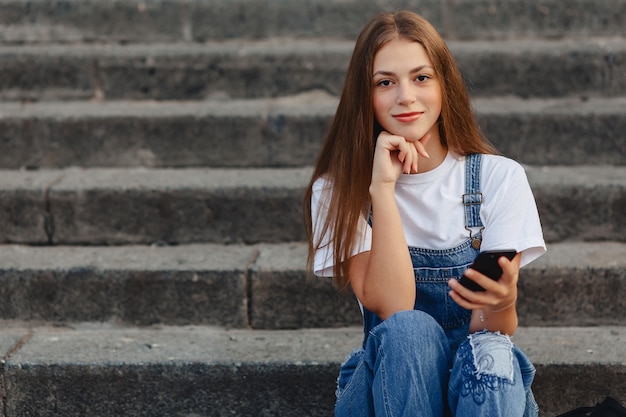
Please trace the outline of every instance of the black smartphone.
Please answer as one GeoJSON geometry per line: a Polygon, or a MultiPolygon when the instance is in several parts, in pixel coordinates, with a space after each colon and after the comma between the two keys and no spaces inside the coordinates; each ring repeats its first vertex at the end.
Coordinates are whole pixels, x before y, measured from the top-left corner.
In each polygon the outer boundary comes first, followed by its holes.
{"type": "MultiPolygon", "coordinates": [[[[499,280],[503,272],[498,263],[498,259],[503,256],[510,260],[518,253],[514,250],[499,250],[497,251],[490,251],[480,252],[473,262],[470,266],[471,268],[476,270],[496,281],[499,280]]],[[[484,291],[486,290],[472,280],[463,275],[460,280],[460,283],[467,288],[473,291],[484,291]]]]}

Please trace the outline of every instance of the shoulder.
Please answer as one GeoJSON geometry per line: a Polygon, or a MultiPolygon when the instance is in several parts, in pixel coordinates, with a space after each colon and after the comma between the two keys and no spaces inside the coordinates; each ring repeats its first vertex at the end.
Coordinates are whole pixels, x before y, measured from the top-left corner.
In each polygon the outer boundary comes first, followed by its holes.
{"type": "Polygon", "coordinates": [[[481,180],[481,189],[484,194],[494,196],[497,200],[504,199],[514,199],[518,201],[522,199],[528,199],[532,192],[523,166],[515,160],[505,157],[497,155],[484,155],[484,160],[482,165],[481,180]]]}
{"type": "MultiPolygon", "coordinates": [[[[508,178],[516,178],[521,179],[526,178],[525,169],[521,164],[514,160],[504,156],[491,154],[482,154],[480,171],[481,173],[481,186],[495,182],[500,184],[508,178]]],[[[457,172],[461,172],[465,173],[467,157],[454,155],[453,169],[457,172]]]]}
{"type": "Polygon", "coordinates": [[[312,185],[311,190],[311,198],[312,208],[314,212],[321,206],[329,207],[332,196],[332,189],[333,185],[332,181],[327,176],[323,176],[316,179],[312,185]]]}
{"type": "Polygon", "coordinates": [[[524,172],[523,166],[515,160],[500,155],[484,154],[483,157],[483,168],[486,172],[493,173],[507,173],[524,172]]]}
{"type": "Polygon", "coordinates": [[[523,166],[515,160],[499,155],[483,155],[481,178],[484,182],[485,186],[491,183],[496,183],[500,186],[509,182],[512,185],[519,184],[519,182],[527,182],[526,172],[523,166]]]}
{"type": "MultiPolygon", "coordinates": [[[[510,158],[501,155],[489,154],[481,154],[481,171],[500,173],[511,171],[524,171],[523,166],[518,162],[510,158]]],[[[469,156],[463,156],[453,153],[450,154],[451,165],[458,169],[461,167],[465,168],[465,165],[469,156]]]]}
{"type": "Polygon", "coordinates": [[[313,191],[313,195],[314,194],[320,195],[319,194],[328,192],[333,186],[332,181],[330,180],[325,176],[321,176],[313,182],[313,187],[312,185],[311,190],[313,191]]]}

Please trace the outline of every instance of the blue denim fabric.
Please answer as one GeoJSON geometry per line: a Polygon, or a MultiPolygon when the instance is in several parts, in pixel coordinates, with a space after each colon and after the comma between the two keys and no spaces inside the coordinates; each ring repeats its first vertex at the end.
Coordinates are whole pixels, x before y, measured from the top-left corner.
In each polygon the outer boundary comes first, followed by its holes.
{"type": "Polygon", "coordinates": [[[440,324],[430,314],[417,310],[398,312],[372,329],[364,347],[351,353],[342,365],[337,382],[335,416],[386,416],[390,417],[411,416],[436,417],[449,416],[462,417],[489,416],[508,417],[538,417],[538,408],[530,388],[536,370],[525,355],[511,341],[508,336],[486,331],[465,336],[454,356],[451,351],[448,337],[440,324]]]}
{"type": "MultiPolygon", "coordinates": [[[[384,321],[363,307],[364,335],[362,347],[351,353],[342,365],[337,382],[335,417],[360,416],[415,416],[434,417],[449,416],[460,417],[471,416],[538,417],[538,409],[530,387],[536,371],[526,356],[511,341],[508,336],[484,331],[468,336],[471,312],[457,305],[448,295],[450,289],[447,283],[450,278],[459,279],[479,252],[469,239],[457,247],[444,250],[434,250],[409,247],[415,275],[417,296],[414,310],[399,312],[384,321]]],[[[467,175],[466,193],[477,193],[481,157],[470,157],[467,163],[472,175],[467,175]]],[[[477,210],[466,216],[466,225],[481,227],[480,218],[476,219],[477,210]]]]}
{"type": "MultiPolygon", "coordinates": [[[[448,279],[453,278],[459,279],[480,251],[471,247],[471,239],[455,248],[444,250],[433,250],[409,247],[409,251],[413,263],[417,292],[416,302],[414,308],[427,313],[439,323],[448,338],[451,349],[454,353],[463,339],[468,335],[471,316],[471,311],[462,308],[449,297],[448,279]]],[[[364,308],[364,348],[367,341],[369,331],[383,321],[376,315],[364,308]]]]}
{"type": "Polygon", "coordinates": [[[522,351],[512,343],[508,336],[485,331],[470,335],[460,346],[455,357],[448,389],[448,401],[452,416],[470,416],[537,417],[539,411],[530,386],[535,376],[535,368],[522,351]]]}
{"type": "Polygon", "coordinates": [[[446,388],[448,383],[451,354],[444,332],[434,319],[424,312],[413,310],[399,312],[378,325],[370,332],[365,348],[353,352],[342,366],[337,383],[335,416],[442,416],[444,411],[446,388]]]}

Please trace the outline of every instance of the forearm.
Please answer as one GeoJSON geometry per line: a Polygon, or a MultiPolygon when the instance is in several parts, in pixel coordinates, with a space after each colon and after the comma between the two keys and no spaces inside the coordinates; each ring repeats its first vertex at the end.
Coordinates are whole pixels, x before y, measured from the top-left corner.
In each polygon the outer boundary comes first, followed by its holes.
{"type": "Polygon", "coordinates": [[[372,186],[370,191],[374,216],[372,231],[372,246],[369,261],[363,281],[362,296],[364,305],[384,319],[398,311],[410,309],[414,307],[416,289],[412,264],[395,199],[393,187],[385,186],[378,187],[372,186]]]}

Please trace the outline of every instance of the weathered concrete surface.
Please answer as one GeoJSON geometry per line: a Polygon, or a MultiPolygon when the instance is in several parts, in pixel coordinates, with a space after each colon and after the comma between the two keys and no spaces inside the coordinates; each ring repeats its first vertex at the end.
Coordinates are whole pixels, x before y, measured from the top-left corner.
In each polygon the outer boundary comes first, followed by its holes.
{"type": "MultiPolygon", "coordinates": [[[[306,271],[306,248],[303,243],[265,244],[251,246],[206,244],[163,247],[155,246],[89,247],[34,247],[14,245],[0,246],[0,319],[61,322],[84,321],[115,321],[133,324],[207,324],[233,328],[280,329],[336,327],[360,325],[361,317],[355,298],[350,294],[338,294],[329,279],[308,275],[306,271]]],[[[626,244],[611,242],[551,243],[548,254],[521,270],[518,309],[521,326],[575,326],[622,325],[626,320],[626,301],[620,295],[626,292],[626,244]]]]}
{"type": "Polygon", "coordinates": [[[548,253],[520,271],[518,312],[521,324],[527,326],[555,326],[620,325],[626,322],[626,300],[623,296],[626,292],[626,244],[611,242],[564,242],[548,245],[548,253]]]}
{"type": "Polygon", "coordinates": [[[526,1],[522,0],[486,2],[476,2],[472,0],[460,0],[453,3],[451,24],[454,34],[467,38],[489,38],[493,39],[526,37],[557,38],[566,36],[579,37],[596,36],[601,33],[611,36],[621,36],[626,18],[626,4],[620,1],[604,0],[589,2],[578,0],[564,2],[559,0],[540,1],[536,0],[526,1]]]}
{"type": "MultiPolygon", "coordinates": [[[[277,331],[226,330],[205,326],[132,328],[90,323],[53,328],[45,326],[23,329],[24,344],[5,359],[3,370],[6,393],[6,417],[51,413],[59,416],[80,414],[84,416],[107,415],[209,415],[214,416],[241,415],[324,416],[332,413],[334,385],[339,364],[350,351],[360,345],[362,334],[359,328],[277,331]]],[[[554,415],[578,405],[594,404],[599,395],[613,395],[622,402],[626,400],[624,340],[626,331],[623,327],[601,327],[597,328],[520,328],[513,340],[529,355],[538,370],[533,389],[544,416],[554,415]]],[[[12,340],[19,327],[13,323],[8,336],[0,332],[0,340],[12,340]]]]}
{"type": "Polygon", "coordinates": [[[337,95],[340,91],[351,50],[353,41],[273,39],[254,41],[241,40],[193,44],[132,44],[128,45],[104,44],[0,46],[0,97],[4,99],[31,99],[35,100],[88,98],[125,99],[171,99],[184,100],[220,97],[244,98],[282,96],[321,88],[337,95]]]}
{"type": "Polygon", "coordinates": [[[31,175],[27,172],[7,172],[7,175],[0,175],[0,234],[3,241],[19,241],[25,238],[32,242],[45,243],[49,241],[50,223],[50,217],[46,201],[48,191],[50,186],[57,177],[54,173],[41,175],[39,174],[31,175]]]}
{"type": "MultiPolygon", "coordinates": [[[[273,243],[305,240],[302,212],[304,189],[310,178],[311,168],[213,169],[208,168],[168,169],[88,169],[72,168],[61,170],[19,171],[0,171],[1,222],[0,241],[14,243],[94,244],[173,243],[210,242],[215,243],[273,243]]],[[[575,167],[527,167],[529,181],[535,195],[546,238],[550,242],[566,240],[626,240],[626,214],[623,209],[626,198],[626,167],[579,166],[575,167]]]]}
{"type": "Polygon", "coordinates": [[[254,261],[258,249],[253,247],[209,245],[170,247],[127,246],[121,247],[40,247],[6,246],[0,247],[0,280],[3,284],[0,288],[0,318],[41,321],[100,321],[115,320],[136,324],[166,323],[171,324],[206,324],[240,328],[248,326],[247,268],[254,261]]]}
{"type": "Polygon", "coordinates": [[[626,118],[623,117],[626,101],[623,97],[614,100],[538,99],[521,100],[502,97],[490,99],[478,99],[474,101],[480,126],[487,137],[502,153],[522,163],[537,165],[623,165],[626,160],[626,136],[623,129],[626,118]]]}
{"type": "Polygon", "coordinates": [[[545,238],[550,242],[580,240],[592,241],[625,240],[620,238],[622,225],[626,224],[626,176],[626,171],[618,167],[582,166],[575,167],[554,167],[527,168],[528,179],[532,186],[542,223],[545,238]]]}
{"type": "Polygon", "coordinates": [[[3,229],[0,233],[3,241],[41,243],[49,242],[79,244],[118,243],[179,243],[202,242],[235,243],[277,242],[304,239],[301,206],[304,185],[310,175],[310,168],[298,169],[262,169],[238,170],[188,169],[184,170],[108,169],[48,171],[3,171],[0,180],[0,195],[6,210],[0,213],[3,229]],[[49,239],[29,233],[41,225],[44,215],[49,218],[49,239]],[[44,202],[39,202],[35,208],[30,208],[46,189],[45,213],[29,216],[28,210],[42,209],[44,202]],[[47,179],[51,182],[40,190],[33,190],[30,184],[38,181],[43,182],[47,179]],[[23,211],[14,214],[14,207],[24,207],[23,211]],[[21,228],[11,227],[19,219],[21,228]],[[28,230],[19,237],[15,235],[23,229],[28,230]]]}
{"type": "MultiPolygon", "coordinates": [[[[550,244],[546,255],[522,269],[520,276],[518,310],[521,326],[577,326],[620,325],[626,322],[626,300],[620,294],[626,293],[626,244],[612,242],[572,242],[550,244]]],[[[330,327],[356,325],[361,324],[361,316],[354,297],[349,294],[339,295],[333,287],[330,279],[306,275],[306,248],[304,244],[292,245],[261,245],[258,260],[252,265],[250,277],[252,287],[250,307],[251,324],[256,328],[330,327]]]]}
{"type": "Polygon", "coordinates": [[[336,106],[336,101],[323,94],[312,94],[273,100],[226,100],[171,102],[51,102],[22,105],[18,103],[0,103],[0,143],[3,149],[0,164],[6,168],[82,166],[159,166],[182,167],[196,166],[233,167],[301,166],[313,161],[336,106]]]}
{"type": "Polygon", "coordinates": [[[612,396],[622,403],[626,405],[626,355],[624,351],[624,343],[626,339],[626,333],[623,327],[596,327],[538,328],[520,328],[513,340],[528,354],[537,369],[533,390],[540,406],[541,416],[553,416],[578,407],[595,405],[607,396],[612,396]]]}
{"type": "MultiPolygon", "coordinates": [[[[24,104],[13,102],[0,103],[0,166],[5,168],[86,166],[113,167],[145,166],[152,167],[253,167],[300,166],[313,164],[337,106],[337,99],[322,92],[317,91],[278,99],[191,101],[169,102],[142,101],[88,102],[47,102],[24,104]]],[[[626,161],[626,118],[622,117],[626,109],[625,97],[582,100],[574,98],[525,100],[508,97],[474,99],[479,121],[487,137],[506,155],[526,164],[541,165],[624,165],[626,161]]]]}
{"type": "Polygon", "coordinates": [[[360,316],[352,298],[337,295],[328,280],[305,277],[302,242],[300,211],[301,193],[317,151],[334,109],[350,47],[365,20],[384,7],[421,9],[448,39],[470,85],[484,132],[505,154],[527,164],[549,241],[567,240],[550,246],[550,253],[521,272],[519,312],[523,325],[558,326],[611,325],[616,327],[522,328],[514,338],[537,365],[536,394],[545,417],[613,395],[625,403],[624,324],[624,243],[581,240],[624,239],[625,131],[625,6],[624,0],[405,0],[313,0],[309,1],[255,0],[0,0],[0,98],[27,101],[0,104],[0,167],[16,171],[0,171],[0,241],[25,241],[43,245],[61,242],[95,244],[156,243],[154,247],[0,247],[0,317],[32,321],[1,323],[0,415],[242,415],[331,416],[334,382],[344,354],[360,344],[361,328],[314,328],[358,324],[360,316]],[[177,98],[180,102],[105,102],[112,98],[177,98]],[[212,244],[164,246],[168,243],[206,241],[259,243],[253,246],[212,244]],[[99,322],[134,324],[197,324],[189,327],[120,327],[99,322]],[[133,167],[129,169],[33,169],[73,167],[133,167]],[[290,98],[246,100],[250,98],[304,93],[290,98]],[[212,170],[206,166],[273,169],[212,170]],[[199,169],[142,170],[137,166],[199,169]],[[261,331],[246,328],[287,329],[306,326],[310,329],[261,331]],[[29,104],[33,100],[78,100],[29,104]],[[570,165],[542,169],[539,165],[570,165]]]}
{"type": "Polygon", "coordinates": [[[253,328],[268,329],[280,329],[347,326],[361,323],[361,314],[355,298],[351,293],[339,293],[332,284],[332,280],[316,277],[306,272],[306,245],[301,243],[286,245],[259,245],[259,256],[250,269],[250,323],[253,328]]]}
{"type": "Polygon", "coordinates": [[[449,2],[434,0],[348,1],[316,0],[305,2],[254,0],[239,0],[235,3],[228,0],[183,1],[149,0],[116,1],[42,0],[3,0],[0,4],[0,42],[75,42],[79,41],[132,42],[185,42],[238,37],[249,38],[285,36],[326,36],[355,38],[367,20],[383,10],[408,9],[420,12],[449,38],[486,38],[615,36],[623,33],[626,11],[622,0],[578,0],[565,2],[558,0],[514,0],[510,1],[468,0],[449,2]]]}
{"type": "Polygon", "coordinates": [[[382,0],[359,1],[355,0],[341,1],[316,0],[303,3],[272,1],[266,2],[254,0],[239,2],[239,8],[232,7],[227,1],[213,2],[212,7],[195,8],[191,23],[196,30],[193,35],[199,40],[239,37],[271,37],[289,35],[295,36],[338,37],[346,37],[354,39],[368,20],[375,15],[383,11],[398,9],[409,9],[421,12],[436,26],[442,28],[444,24],[445,4],[434,0],[396,0],[388,1],[382,0]],[[209,22],[221,22],[217,25],[206,24],[209,22]]]}
{"type": "Polygon", "coordinates": [[[623,96],[626,85],[626,41],[622,38],[610,38],[579,40],[569,39],[555,40],[521,40],[465,42],[454,41],[448,42],[450,48],[465,79],[471,95],[475,97],[486,96],[517,96],[525,98],[587,97],[606,96],[611,97],[623,96]]]}
{"type": "Polygon", "coordinates": [[[186,1],[162,1],[144,0],[101,2],[97,1],[64,0],[42,1],[37,0],[21,1],[3,0],[0,4],[1,15],[0,26],[2,35],[1,40],[5,42],[65,42],[88,41],[137,41],[142,40],[167,41],[191,39],[183,19],[189,12],[186,1]]]}
{"type": "MultiPolygon", "coordinates": [[[[193,44],[19,45],[0,46],[0,98],[11,100],[70,100],[96,98],[109,100],[132,99],[188,100],[217,98],[250,98],[287,96],[313,90],[322,90],[336,97],[340,94],[354,41],[281,38],[282,39],[242,40],[193,44]]],[[[581,40],[448,41],[449,46],[467,81],[470,92],[474,97],[501,95],[527,97],[601,96],[615,97],[626,93],[626,41],[615,38],[594,38],[581,40]]]]}
{"type": "Polygon", "coordinates": [[[338,357],[352,348],[344,344],[352,335],[344,330],[332,331],[298,331],[291,333],[259,333],[248,331],[228,331],[207,327],[176,327],[145,329],[110,327],[106,325],[87,324],[74,329],[54,328],[36,329],[31,339],[3,365],[6,390],[6,415],[52,414],[60,416],[131,415],[143,416],[162,415],[285,415],[289,416],[324,415],[312,406],[318,403],[327,410],[332,401],[338,357]]]}

